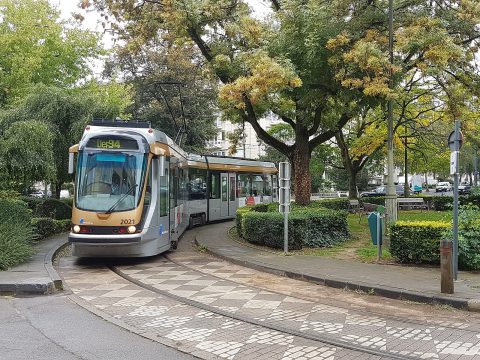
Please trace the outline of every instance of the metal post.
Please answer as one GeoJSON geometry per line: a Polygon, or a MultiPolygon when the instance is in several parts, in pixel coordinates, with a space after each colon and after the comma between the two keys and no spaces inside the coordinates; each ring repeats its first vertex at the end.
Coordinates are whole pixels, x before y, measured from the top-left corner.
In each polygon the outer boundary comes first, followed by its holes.
{"type": "Polygon", "coordinates": [[[381,215],[382,214],[378,213],[377,218],[377,260],[378,262],[381,258],[382,254],[382,250],[381,231],[381,215]]]}
{"type": "MultiPolygon", "coordinates": [[[[397,211],[396,194],[394,180],[394,164],[393,141],[393,101],[391,98],[388,102],[388,115],[387,119],[388,127],[387,152],[387,190],[385,199],[387,222],[389,224],[397,220],[397,211]]],[[[389,0],[388,18],[389,34],[389,54],[390,64],[393,65],[393,0],[389,0]]],[[[390,73],[390,80],[389,85],[390,89],[393,89],[393,78],[391,70],[390,73]]]]}
{"type": "Polygon", "coordinates": [[[454,194],[453,225],[453,272],[454,280],[457,280],[458,270],[458,204],[459,196],[458,192],[459,178],[459,161],[460,139],[460,121],[456,119],[455,124],[455,151],[456,161],[454,177],[454,194]]]}
{"type": "Polygon", "coordinates": [[[285,211],[284,214],[284,254],[287,255],[288,253],[288,211],[285,211]]]}

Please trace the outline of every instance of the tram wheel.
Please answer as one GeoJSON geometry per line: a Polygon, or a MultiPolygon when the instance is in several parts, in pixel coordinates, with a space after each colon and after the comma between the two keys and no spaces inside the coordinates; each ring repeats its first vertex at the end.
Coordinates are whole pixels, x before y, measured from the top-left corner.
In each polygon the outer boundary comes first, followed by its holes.
{"type": "Polygon", "coordinates": [[[189,217],[188,229],[192,229],[194,226],[194,220],[192,216],[189,217]]]}
{"type": "Polygon", "coordinates": [[[170,250],[176,250],[177,248],[177,241],[171,241],[171,245],[170,250]]]}

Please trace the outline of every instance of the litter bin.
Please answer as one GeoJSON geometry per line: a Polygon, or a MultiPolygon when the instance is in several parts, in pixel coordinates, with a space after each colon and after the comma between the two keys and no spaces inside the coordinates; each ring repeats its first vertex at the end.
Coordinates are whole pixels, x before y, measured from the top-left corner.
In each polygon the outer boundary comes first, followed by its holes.
{"type": "Polygon", "coordinates": [[[377,237],[381,238],[380,239],[380,245],[382,245],[383,231],[383,219],[382,215],[378,212],[372,212],[368,217],[368,223],[372,240],[373,245],[377,245],[378,241],[377,237]]]}

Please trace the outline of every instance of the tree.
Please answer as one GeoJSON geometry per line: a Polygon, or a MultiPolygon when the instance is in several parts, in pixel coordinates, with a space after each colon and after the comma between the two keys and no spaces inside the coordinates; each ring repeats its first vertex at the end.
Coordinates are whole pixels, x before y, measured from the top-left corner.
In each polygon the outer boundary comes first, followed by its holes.
{"type": "Polygon", "coordinates": [[[27,95],[32,85],[40,83],[64,87],[72,87],[80,79],[90,73],[88,60],[96,57],[102,52],[99,46],[97,37],[92,32],[84,31],[74,27],[68,28],[67,24],[60,20],[58,11],[46,0],[0,0],[0,108],[12,104],[27,95]]]}
{"type": "Polygon", "coordinates": [[[217,96],[217,86],[213,80],[205,76],[204,72],[198,64],[200,57],[197,50],[192,46],[179,47],[164,42],[165,46],[159,48],[149,43],[142,46],[127,42],[123,47],[117,49],[116,54],[107,66],[106,76],[112,76],[119,70],[126,82],[131,85],[134,92],[134,102],[130,109],[136,119],[141,119],[151,122],[152,126],[163,131],[174,140],[180,135],[184,137],[181,146],[189,151],[205,152],[206,142],[216,135],[215,120],[218,115],[217,96]]]}
{"type": "MultiPolygon", "coordinates": [[[[113,118],[124,112],[123,106],[130,103],[128,99],[128,90],[123,91],[123,95],[119,96],[120,89],[118,85],[113,85],[114,91],[107,91],[108,85],[101,85],[95,86],[96,90],[92,92],[92,84],[83,89],[67,90],[41,85],[37,85],[29,96],[22,101],[18,106],[0,113],[0,134],[4,133],[0,138],[7,144],[12,144],[11,149],[16,149],[13,145],[19,137],[28,145],[28,136],[32,135],[31,139],[42,142],[41,138],[37,134],[31,135],[37,129],[41,130],[40,134],[44,136],[45,144],[26,147],[25,154],[29,159],[18,160],[18,155],[13,159],[8,159],[6,168],[21,171],[17,176],[34,181],[38,178],[37,173],[38,169],[29,162],[38,161],[35,159],[46,159],[54,166],[54,171],[48,171],[49,177],[53,182],[53,192],[58,198],[62,185],[66,182],[71,181],[71,175],[67,174],[68,166],[68,148],[73,144],[77,143],[80,138],[85,126],[92,117],[107,118],[113,118]],[[108,94],[115,94],[115,98],[124,98],[122,106],[117,100],[108,100],[108,94]],[[13,161],[13,163],[21,161],[30,165],[7,165],[13,161]],[[35,128],[31,123],[27,126],[24,121],[34,120],[35,128]],[[14,136],[19,129],[26,132],[14,136]]],[[[44,161],[39,161],[40,165],[44,161]]]]}
{"type": "Polygon", "coordinates": [[[39,121],[31,120],[25,121],[18,121],[8,128],[0,139],[0,174],[4,177],[3,181],[9,183],[11,187],[21,191],[27,188],[35,181],[49,181],[55,179],[55,172],[53,148],[53,135],[47,124],[39,121]]]}
{"type": "Polygon", "coordinates": [[[234,121],[250,123],[261,139],[288,157],[293,164],[295,200],[301,204],[309,203],[311,183],[309,163],[313,149],[334,136],[358,111],[366,106],[376,107],[385,100],[395,96],[397,91],[389,88],[389,81],[393,73],[396,85],[413,69],[420,69],[423,76],[436,76],[441,74],[451,78],[473,83],[475,78],[471,62],[477,48],[479,36],[478,22],[480,10],[473,0],[456,1],[396,0],[395,7],[396,58],[394,67],[388,62],[386,1],[352,0],[327,2],[296,0],[272,0],[272,15],[264,20],[255,18],[243,0],[153,0],[137,4],[131,1],[96,0],[97,8],[107,9],[123,24],[117,29],[141,42],[147,42],[159,35],[179,44],[194,42],[214,73],[224,85],[220,91],[221,104],[226,114],[234,121]],[[295,131],[294,142],[290,144],[280,141],[261,128],[258,120],[268,111],[272,111],[295,131]]]}

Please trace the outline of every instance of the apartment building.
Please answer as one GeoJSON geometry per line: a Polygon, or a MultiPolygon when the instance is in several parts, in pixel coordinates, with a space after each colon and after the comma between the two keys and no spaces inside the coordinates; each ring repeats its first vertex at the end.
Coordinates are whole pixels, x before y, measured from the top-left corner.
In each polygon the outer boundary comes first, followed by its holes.
{"type": "MultiPolygon", "coordinates": [[[[229,153],[229,149],[231,144],[229,140],[229,135],[239,128],[239,124],[233,124],[229,121],[223,120],[217,117],[216,125],[218,132],[215,137],[207,143],[210,153],[214,155],[242,157],[252,159],[257,159],[265,153],[265,146],[257,136],[253,128],[250,124],[246,123],[243,132],[243,139],[240,141],[235,153],[229,153]]],[[[263,129],[268,130],[271,126],[280,122],[273,113],[259,120],[263,129]]]]}

